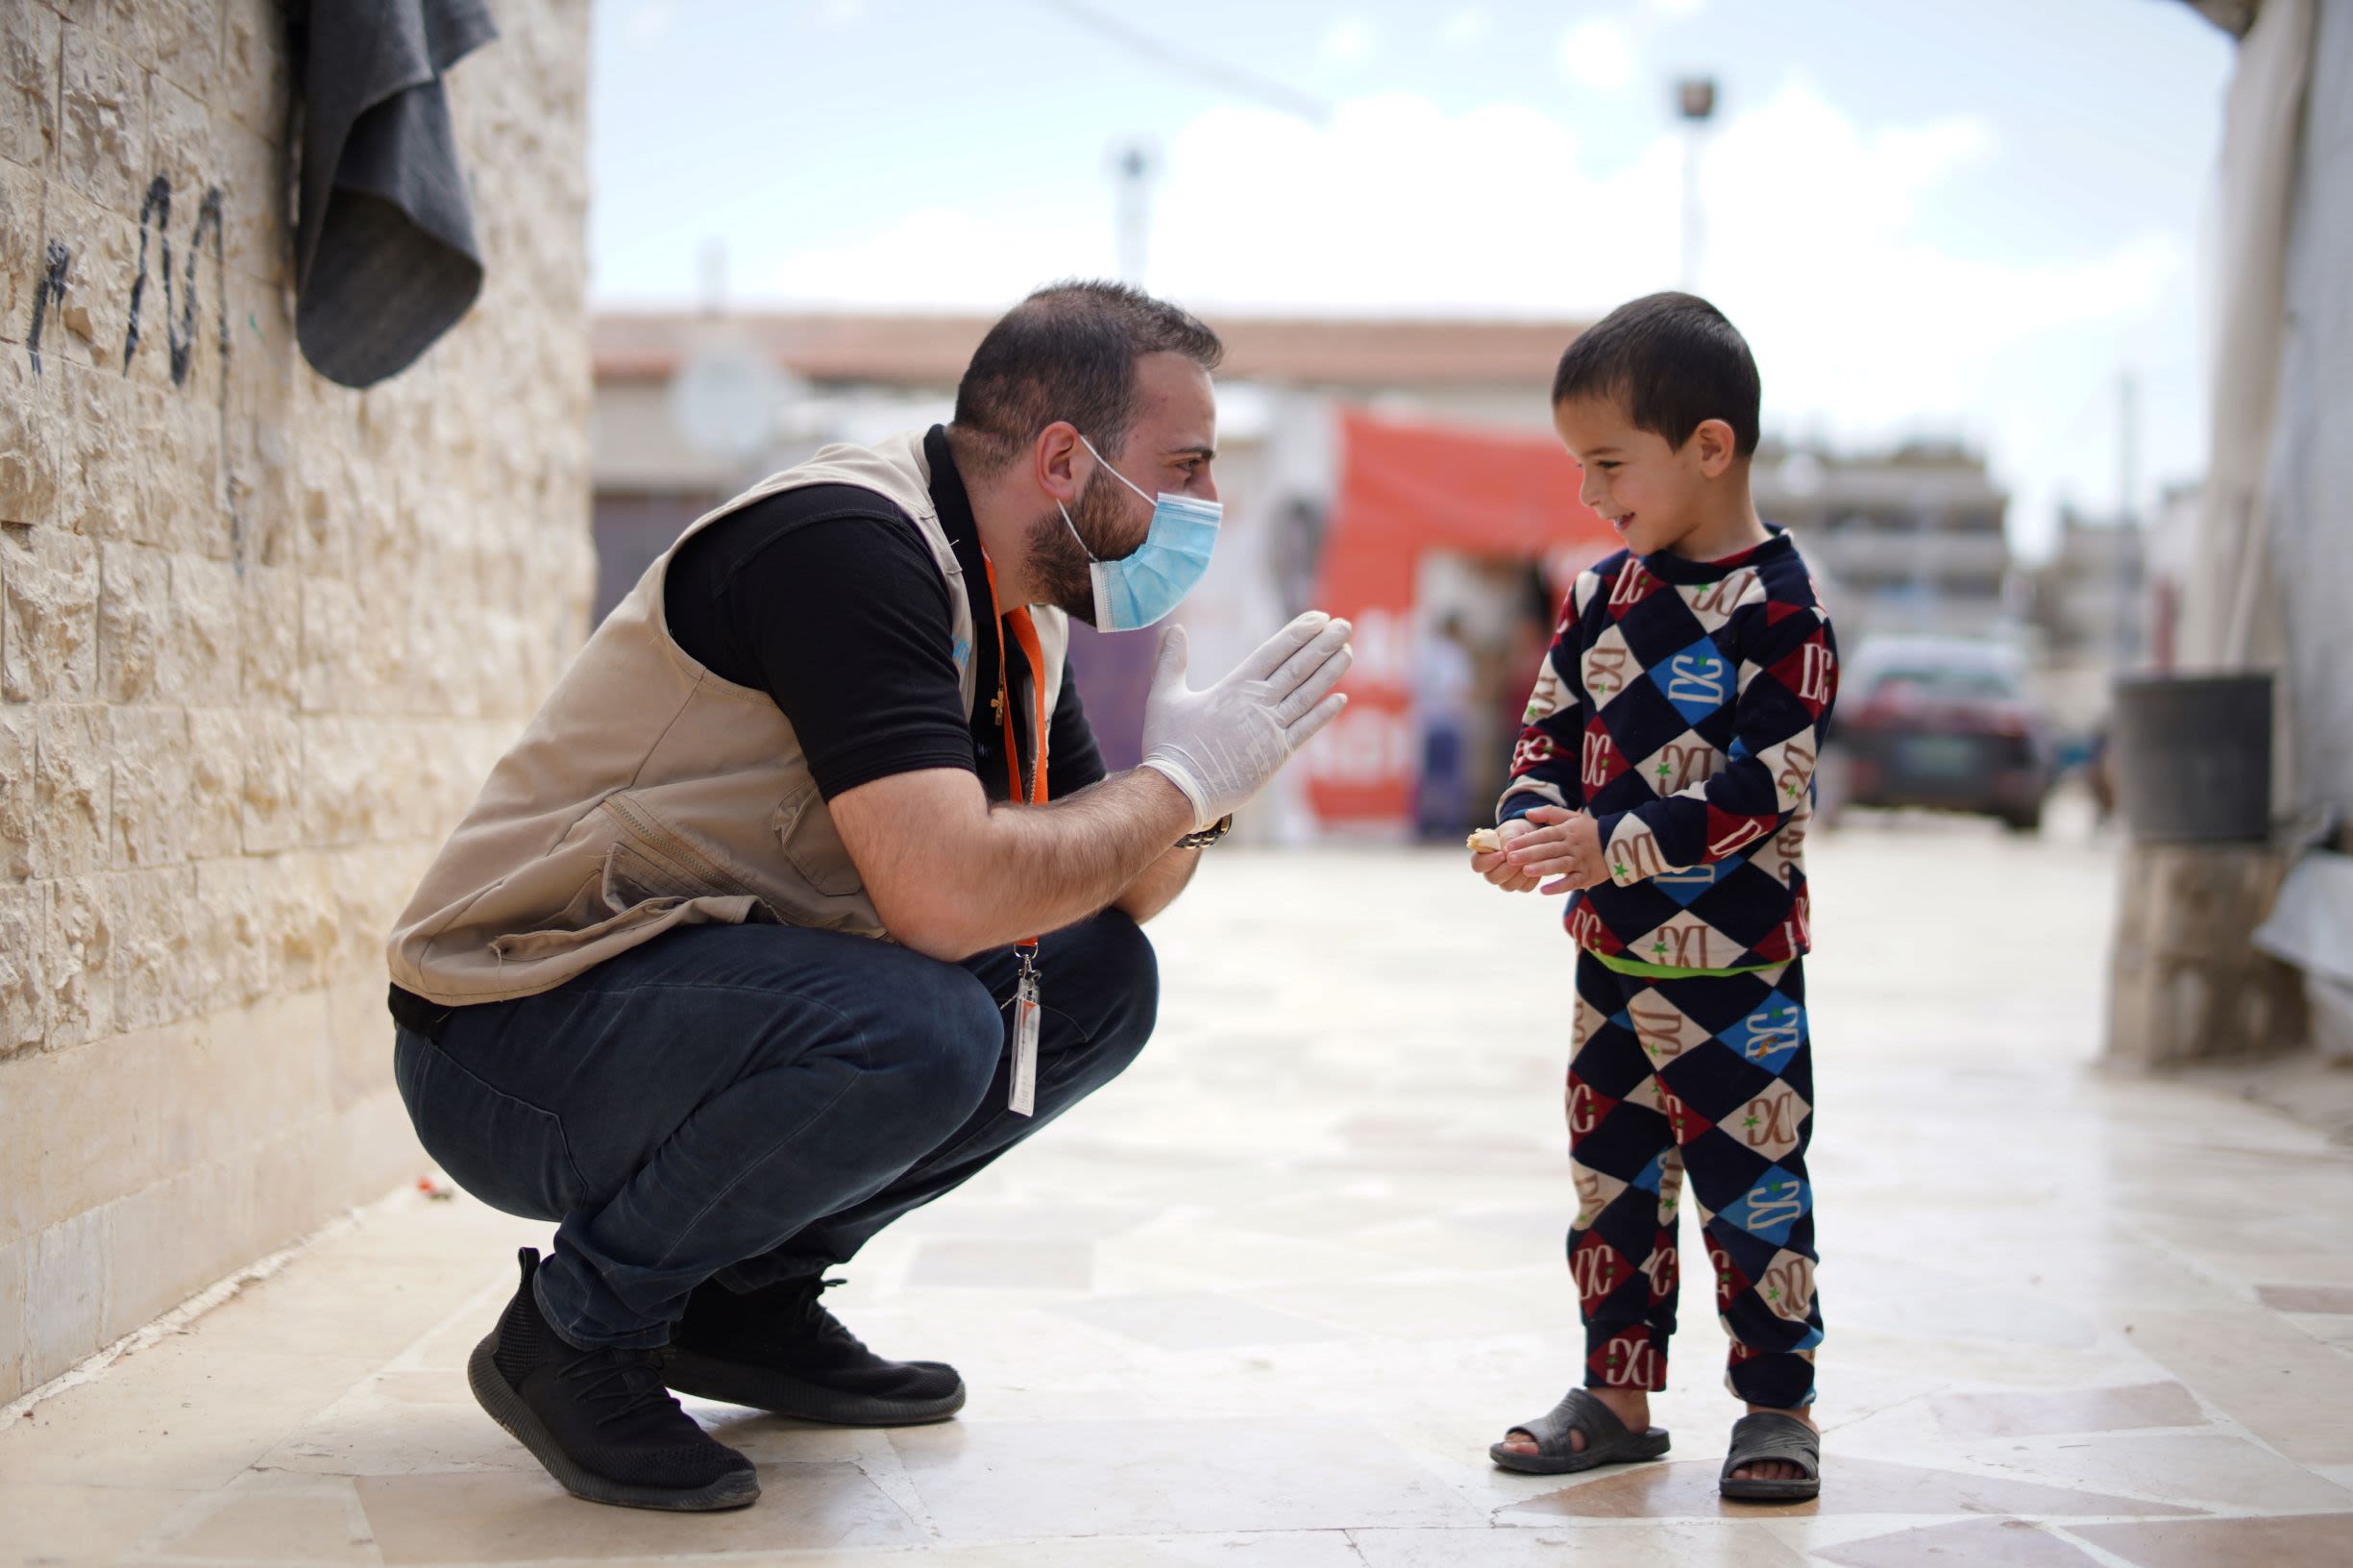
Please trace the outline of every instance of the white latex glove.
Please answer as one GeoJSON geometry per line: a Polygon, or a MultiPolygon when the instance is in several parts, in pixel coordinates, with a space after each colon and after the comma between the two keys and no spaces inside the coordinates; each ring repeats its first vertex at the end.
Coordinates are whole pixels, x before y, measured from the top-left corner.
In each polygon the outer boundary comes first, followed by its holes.
{"type": "Polygon", "coordinates": [[[1342,711],[1347,698],[1334,690],[1352,664],[1349,623],[1309,611],[1276,633],[1214,686],[1196,692],[1187,683],[1188,642],[1181,625],[1164,631],[1142,721],[1143,765],[1162,772],[1184,793],[1194,808],[1194,830],[1203,830],[1241,805],[1265,785],[1296,750],[1342,711]]]}

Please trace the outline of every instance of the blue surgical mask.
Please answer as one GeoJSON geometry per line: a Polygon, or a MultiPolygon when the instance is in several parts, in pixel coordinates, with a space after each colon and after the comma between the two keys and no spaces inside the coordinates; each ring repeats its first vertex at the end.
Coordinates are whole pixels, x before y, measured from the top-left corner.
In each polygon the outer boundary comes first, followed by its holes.
{"type": "MultiPolygon", "coordinates": [[[[1166,617],[1200,581],[1210,565],[1222,515],[1222,503],[1163,491],[1156,500],[1147,538],[1127,557],[1110,562],[1095,557],[1058,501],[1064,521],[1090,558],[1095,627],[1105,632],[1141,629],[1166,617]]],[[[1087,449],[1118,481],[1147,500],[1154,500],[1100,456],[1082,434],[1087,449]]]]}

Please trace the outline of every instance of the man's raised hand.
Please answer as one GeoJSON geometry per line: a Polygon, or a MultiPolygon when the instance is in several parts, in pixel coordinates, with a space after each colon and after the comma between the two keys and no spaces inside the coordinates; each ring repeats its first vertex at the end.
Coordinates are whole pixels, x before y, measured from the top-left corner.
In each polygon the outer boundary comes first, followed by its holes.
{"type": "Polygon", "coordinates": [[[1186,680],[1189,643],[1181,625],[1164,631],[1143,718],[1143,765],[1162,772],[1185,795],[1194,810],[1196,829],[1207,827],[1255,796],[1294,753],[1341,711],[1347,698],[1335,690],[1352,663],[1349,623],[1311,611],[1293,621],[1246,657],[1231,674],[1206,690],[1194,691],[1186,680]]]}

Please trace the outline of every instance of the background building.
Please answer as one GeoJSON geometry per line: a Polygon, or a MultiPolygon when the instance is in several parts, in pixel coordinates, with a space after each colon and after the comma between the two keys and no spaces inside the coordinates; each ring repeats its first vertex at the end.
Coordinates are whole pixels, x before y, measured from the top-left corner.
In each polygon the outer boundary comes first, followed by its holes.
{"type": "MultiPolygon", "coordinates": [[[[593,327],[596,393],[591,424],[597,538],[601,560],[597,613],[609,609],[685,524],[748,480],[794,462],[829,440],[866,440],[949,417],[956,383],[994,315],[704,312],[600,312],[593,327]],[[758,440],[735,457],[692,440],[676,415],[677,380],[700,355],[719,361],[748,357],[765,369],[771,410],[758,440]]],[[[1553,365],[1581,324],[1563,321],[1500,322],[1221,317],[1211,320],[1228,347],[1220,380],[1220,476],[1237,522],[1246,523],[1250,502],[1263,484],[1289,477],[1264,470],[1269,443],[1287,444],[1298,400],[1356,403],[1470,423],[1543,429],[1553,365]]]]}
{"type": "Polygon", "coordinates": [[[1983,638],[2006,631],[2015,618],[2011,584],[2014,563],[2004,527],[2008,495],[1990,477],[1983,456],[1950,442],[1914,442],[1884,453],[1845,454],[1767,441],[1760,448],[1752,483],[1761,514],[1798,533],[1831,600],[1843,646],[1852,651],[1876,629],[1983,638]]]}

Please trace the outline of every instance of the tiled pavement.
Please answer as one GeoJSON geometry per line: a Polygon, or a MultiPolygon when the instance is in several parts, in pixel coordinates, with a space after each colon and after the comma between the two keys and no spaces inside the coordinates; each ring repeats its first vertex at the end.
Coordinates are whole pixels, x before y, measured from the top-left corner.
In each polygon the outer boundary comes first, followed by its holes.
{"type": "Polygon", "coordinates": [[[1307,1568],[2003,1563],[2047,1567],[2353,1563],[2353,1159],[2268,1112],[2183,1087],[2108,1079],[2092,1066],[2113,877],[2109,854],[2085,843],[2021,844],[1961,824],[1860,821],[1820,846],[1816,1006],[1827,1485],[1817,1507],[1728,1507],[1711,1487],[1731,1410],[1704,1300],[1687,1300],[1677,1387],[1655,1403],[1677,1457],[1569,1484],[1492,1470],[1484,1445],[1558,1396],[1577,1358],[1574,1308],[1558,1250],[1570,1205],[1559,1123],[1567,950],[1534,901],[1493,895],[1442,856],[1333,852],[1222,856],[1158,930],[1168,986],[1161,1038],[1128,1077],[969,1188],[876,1241],[830,1301],[886,1353],[954,1359],[974,1391],[960,1421],[894,1433],[833,1431],[696,1406],[763,1468],[762,1502],[737,1514],[679,1518],[570,1501],[468,1399],[460,1365],[512,1285],[511,1248],[537,1231],[470,1204],[390,1199],[265,1281],[0,1431],[0,1563],[381,1564],[744,1560],[1006,1568],[1307,1568]]]}

